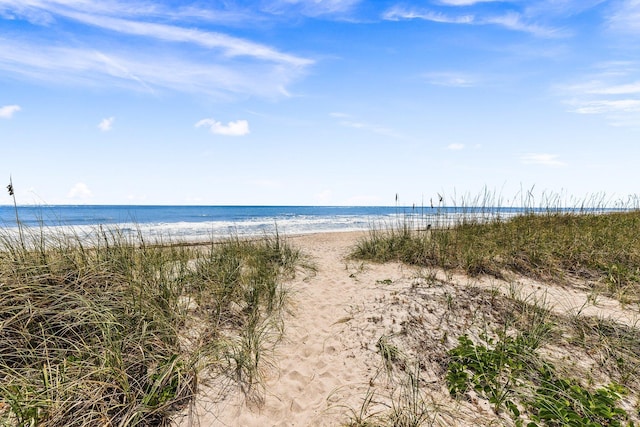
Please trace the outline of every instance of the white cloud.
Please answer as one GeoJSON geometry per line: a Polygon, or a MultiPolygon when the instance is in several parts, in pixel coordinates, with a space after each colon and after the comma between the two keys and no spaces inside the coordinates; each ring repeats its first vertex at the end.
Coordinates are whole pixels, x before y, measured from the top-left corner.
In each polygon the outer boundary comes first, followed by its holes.
{"type": "Polygon", "coordinates": [[[473,87],[476,83],[475,79],[471,77],[464,74],[453,72],[435,72],[424,74],[424,76],[430,84],[439,86],[456,87],[473,87]]]}
{"type": "Polygon", "coordinates": [[[61,40],[38,37],[39,31],[18,33],[0,39],[0,71],[26,79],[44,80],[56,84],[121,86],[153,93],[157,88],[161,88],[226,97],[232,94],[245,94],[272,97],[288,96],[287,86],[304,73],[305,69],[313,64],[313,60],[283,52],[271,46],[244,38],[198,28],[198,17],[211,9],[178,8],[171,10],[155,4],[114,0],[107,2],[99,2],[84,0],[0,0],[0,16],[11,16],[15,19],[29,19],[32,15],[49,16],[37,20],[36,24],[45,21],[52,29],[68,20],[94,27],[91,37],[71,37],[61,40]],[[141,43],[146,44],[144,49],[136,48],[141,43]],[[264,76],[258,82],[256,75],[264,76]]]}
{"type": "Polygon", "coordinates": [[[338,124],[345,127],[371,132],[382,135],[395,138],[402,138],[402,135],[392,129],[375,124],[361,121],[358,120],[351,115],[346,113],[336,112],[328,114],[332,117],[338,120],[338,124]]]}
{"type": "Polygon", "coordinates": [[[222,49],[223,54],[228,57],[245,56],[277,63],[288,64],[294,66],[302,66],[309,65],[312,61],[283,53],[265,45],[219,33],[198,30],[191,28],[184,28],[172,25],[160,24],[98,16],[74,13],[66,15],[81,22],[125,34],[143,36],[164,41],[190,43],[208,48],[222,49]]]}
{"type": "Polygon", "coordinates": [[[98,127],[101,131],[106,132],[112,130],[114,121],[115,121],[115,117],[110,117],[102,120],[98,125],[98,127]]]}
{"type": "Polygon", "coordinates": [[[24,78],[45,81],[55,84],[120,86],[124,88],[154,93],[154,88],[164,88],[179,91],[211,95],[223,98],[236,94],[248,94],[269,97],[277,97],[286,96],[282,89],[302,74],[304,69],[296,67],[279,66],[259,61],[242,61],[235,63],[227,58],[220,63],[204,61],[194,57],[186,58],[174,54],[168,50],[137,52],[123,46],[117,53],[107,53],[91,49],[51,46],[18,42],[0,38],[0,69],[24,78]],[[261,75],[262,79],[256,79],[255,75],[261,75]]]}
{"type": "Polygon", "coordinates": [[[362,130],[372,132],[378,134],[396,138],[402,137],[398,133],[391,129],[377,125],[364,122],[355,121],[347,120],[342,120],[338,123],[342,126],[362,130]]]}
{"type": "Polygon", "coordinates": [[[626,33],[640,34],[640,0],[623,0],[614,4],[615,9],[612,12],[608,18],[608,25],[614,30],[626,33]]]}
{"type": "Polygon", "coordinates": [[[634,83],[618,85],[608,86],[587,90],[587,93],[595,94],[610,95],[621,95],[640,94],[640,82],[634,82],[634,83]]]}
{"type": "Polygon", "coordinates": [[[279,0],[271,2],[269,9],[272,13],[276,13],[290,7],[294,7],[299,10],[302,14],[309,16],[315,16],[346,13],[350,11],[362,0],[279,0]]]}
{"type": "Polygon", "coordinates": [[[21,110],[21,107],[17,105],[10,105],[6,106],[0,107],[0,118],[7,119],[8,119],[12,118],[15,113],[21,110]]]}
{"type": "Polygon", "coordinates": [[[440,13],[427,10],[409,9],[397,6],[390,9],[382,15],[385,20],[396,21],[407,19],[420,19],[440,23],[463,24],[471,24],[474,20],[474,15],[451,16],[440,13]]]}
{"type": "Polygon", "coordinates": [[[510,30],[524,32],[540,37],[546,38],[563,37],[567,35],[566,31],[527,22],[524,21],[521,14],[515,12],[511,12],[503,15],[484,18],[480,23],[485,24],[493,24],[498,25],[510,30]]]}
{"type": "Polygon", "coordinates": [[[581,82],[557,88],[560,96],[564,97],[564,103],[570,106],[569,111],[577,114],[602,115],[610,125],[616,126],[633,127],[640,127],[640,64],[626,61],[614,61],[594,66],[597,73],[580,78],[581,82]]]}
{"type": "Polygon", "coordinates": [[[534,2],[527,2],[525,10],[527,15],[532,16],[557,17],[570,17],[575,16],[610,0],[539,0],[534,2]]]}
{"type": "Polygon", "coordinates": [[[439,4],[450,6],[469,6],[474,5],[480,3],[497,2],[501,2],[505,0],[439,0],[439,4]]]}
{"type": "Polygon", "coordinates": [[[625,112],[627,113],[640,112],[640,100],[634,99],[623,99],[619,100],[601,100],[580,102],[573,111],[580,114],[600,114],[618,112],[625,112]]]}
{"type": "Polygon", "coordinates": [[[67,194],[67,198],[74,199],[82,199],[80,200],[87,199],[93,197],[92,191],[88,187],[85,183],[79,182],[74,185],[67,194]]]}
{"type": "MultiPolygon", "coordinates": [[[[94,2],[80,1],[71,1],[23,0],[23,5],[13,5],[14,10],[32,10],[59,16],[89,25],[124,34],[142,36],[158,40],[185,43],[191,43],[209,48],[216,48],[222,50],[225,56],[247,56],[280,63],[287,63],[297,66],[309,65],[312,61],[283,53],[265,45],[220,33],[199,30],[190,26],[185,28],[177,25],[170,25],[139,20],[123,19],[113,15],[119,13],[123,16],[143,18],[155,9],[149,9],[128,7],[118,1],[108,2],[108,7],[98,7],[94,2]]],[[[4,4],[10,4],[4,7],[11,12],[13,0],[0,0],[0,7],[4,4]]],[[[164,17],[176,19],[172,15],[164,17]]]]}
{"type": "Polygon", "coordinates": [[[208,127],[213,134],[223,135],[228,136],[242,136],[246,135],[250,133],[248,120],[240,120],[228,122],[226,125],[220,122],[213,119],[204,119],[199,121],[195,125],[195,127],[208,127]]]}
{"type": "Polygon", "coordinates": [[[521,161],[525,164],[532,164],[548,166],[553,167],[559,167],[566,166],[566,163],[559,160],[558,157],[560,156],[553,154],[531,153],[525,155],[521,157],[521,161]]]}
{"type": "Polygon", "coordinates": [[[459,151],[464,149],[465,147],[465,145],[460,143],[451,143],[453,144],[449,144],[447,147],[448,150],[459,151]]]}
{"type": "Polygon", "coordinates": [[[497,25],[513,31],[525,32],[540,37],[550,38],[557,37],[563,37],[567,35],[565,31],[532,23],[525,21],[523,15],[516,12],[510,12],[503,15],[487,16],[479,16],[470,14],[464,15],[449,15],[439,12],[423,9],[411,9],[399,6],[395,6],[383,13],[383,19],[387,20],[396,21],[410,19],[418,19],[440,23],[455,24],[478,25],[497,25]]]}
{"type": "Polygon", "coordinates": [[[13,0],[0,0],[0,13],[12,17],[21,16],[36,24],[43,22],[51,23],[55,21],[55,16],[76,11],[90,14],[109,15],[115,16],[120,15],[132,17],[159,18],[165,20],[174,21],[185,18],[198,18],[213,22],[235,22],[241,19],[246,19],[247,14],[240,10],[201,8],[193,6],[181,6],[173,8],[166,8],[158,2],[151,3],[142,1],[136,2],[114,0],[102,1],[72,0],[21,0],[19,3],[13,0]]]}

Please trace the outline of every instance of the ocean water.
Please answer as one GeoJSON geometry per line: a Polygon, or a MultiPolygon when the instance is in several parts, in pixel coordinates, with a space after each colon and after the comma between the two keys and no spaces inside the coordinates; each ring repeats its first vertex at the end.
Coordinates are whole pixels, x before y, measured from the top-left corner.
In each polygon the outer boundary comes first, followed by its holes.
{"type": "MultiPolygon", "coordinates": [[[[114,205],[57,205],[53,206],[18,206],[18,219],[26,229],[44,229],[49,232],[62,231],[88,237],[101,226],[116,228],[124,233],[141,234],[146,237],[168,237],[192,240],[206,239],[236,235],[248,236],[278,233],[287,234],[300,234],[322,232],[363,230],[375,226],[391,225],[395,221],[420,214],[417,208],[393,207],[267,206],[158,206],[114,205]]],[[[0,206],[0,228],[17,231],[16,218],[14,206],[0,206]]],[[[426,215],[423,208],[421,214],[426,215]]]]}
{"type": "MultiPolygon", "coordinates": [[[[255,236],[278,233],[285,234],[302,234],[323,232],[363,230],[386,227],[409,223],[418,228],[449,225],[463,218],[484,220],[498,217],[505,218],[524,212],[523,208],[511,207],[483,207],[479,208],[459,207],[432,207],[370,206],[366,207],[324,206],[158,206],[136,205],[55,205],[51,206],[18,206],[18,219],[26,231],[41,230],[51,234],[68,233],[90,239],[102,228],[116,229],[123,233],[134,236],[141,235],[146,238],[168,238],[193,241],[236,235],[241,236],[255,236]]],[[[11,233],[18,233],[15,208],[9,205],[0,205],[0,228],[11,233]]]]}

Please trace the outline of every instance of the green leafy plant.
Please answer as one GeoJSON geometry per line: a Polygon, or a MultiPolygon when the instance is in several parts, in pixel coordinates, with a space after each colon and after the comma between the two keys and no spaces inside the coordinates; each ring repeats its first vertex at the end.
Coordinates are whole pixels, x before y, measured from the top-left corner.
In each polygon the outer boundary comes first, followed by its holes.
{"type": "Polygon", "coordinates": [[[480,344],[475,344],[465,335],[459,339],[459,344],[449,352],[450,360],[447,371],[446,379],[449,390],[453,396],[459,397],[472,388],[480,395],[487,398],[497,412],[505,408],[516,421],[516,425],[521,425],[529,418],[528,427],[534,427],[541,425],[552,427],[569,426],[616,426],[623,426],[628,414],[616,405],[625,389],[615,384],[589,391],[575,381],[559,377],[556,373],[553,365],[538,358],[524,341],[514,338],[504,337],[490,347],[480,344]]]}
{"type": "MultiPolygon", "coordinates": [[[[515,393],[514,384],[516,380],[526,368],[524,357],[529,350],[520,340],[507,337],[497,342],[493,348],[481,345],[476,345],[466,336],[460,336],[458,345],[449,352],[450,358],[446,379],[450,393],[455,396],[460,396],[472,388],[480,394],[488,397],[489,402],[493,404],[497,412],[504,406],[515,416],[519,415],[517,407],[510,397],[515,393]]],[[[493,340],[489,340],[489,344],[493,344],[493,340]]]]}

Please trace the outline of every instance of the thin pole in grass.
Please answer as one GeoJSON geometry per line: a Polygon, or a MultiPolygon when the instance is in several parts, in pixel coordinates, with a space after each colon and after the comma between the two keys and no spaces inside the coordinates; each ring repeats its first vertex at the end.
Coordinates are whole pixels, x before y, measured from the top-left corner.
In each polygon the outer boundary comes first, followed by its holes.
{"type": "Polygon", "coordinates": [[[11,175],[10,176],[10,183],[6,187],[10,196],[13,198],[14,210],[16,219],[16,223],[18,228],[20,241],[24,249],[24,241],[22,227],[19,217],[17,206],[16,198],[11,175]]]}

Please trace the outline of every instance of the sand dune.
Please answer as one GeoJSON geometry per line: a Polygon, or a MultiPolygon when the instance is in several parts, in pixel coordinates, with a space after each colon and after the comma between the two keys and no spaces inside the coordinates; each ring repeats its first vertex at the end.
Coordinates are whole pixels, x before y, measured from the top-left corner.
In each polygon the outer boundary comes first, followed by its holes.
{"type": "MultiPolygon", "coordinates": [[[[392,406],[390,395],[397,396],[400,377],[392,378],[385,369],[377,344],[381,337],[394,337],[406,332],[409,323],[419,317],[423,325],[430,325],[424,332],[445,347],[455,342],[455,335],[468,328],[467,319],[452,317],[442,311],[444,297],[456,304],[462,292],[470,288],[545,300],[548,307],[560,314],[572,313],[610,318],[628,325],[635,325],[638,311],[620,305],[616,300],[600,297],[595,302],[584,289],[555,287],[522,278],[507,282],[489,278],[471,279],[463,275],[430,271],[429,276],[437,285],[425,286],[423,291],[415,290],[425,283],[425,272],[394,263],[384,265],[349,261],[345,257],[362,233],[328,233],[289,237],[290,241],[313,259],[318,271],[314,275],[302,274],[289,284],[291,291],[291,309],[285,321],[284,338],[269,357],[264,369],[265,387],[248,396],[231,384],[221,392],[220,384],[212,385],[218,389],[203,387],[191,417],[183,419],[182,425],[222,426],[334,426],[343,424],[360,411],[367,393],[374,393],[368,413],[387,410],[392,406]],[[432,305],[420,301],[433,301],[432,305]]],[[[450,398],[438,371],[438,364],[435,360],[432,367],[427,366],[422,373],[422,383],[433,411],[431,422],[442,425],[474,425],[509,424],[510,420],[496,415],[483,399],[454,400],[450,398]]]]}

